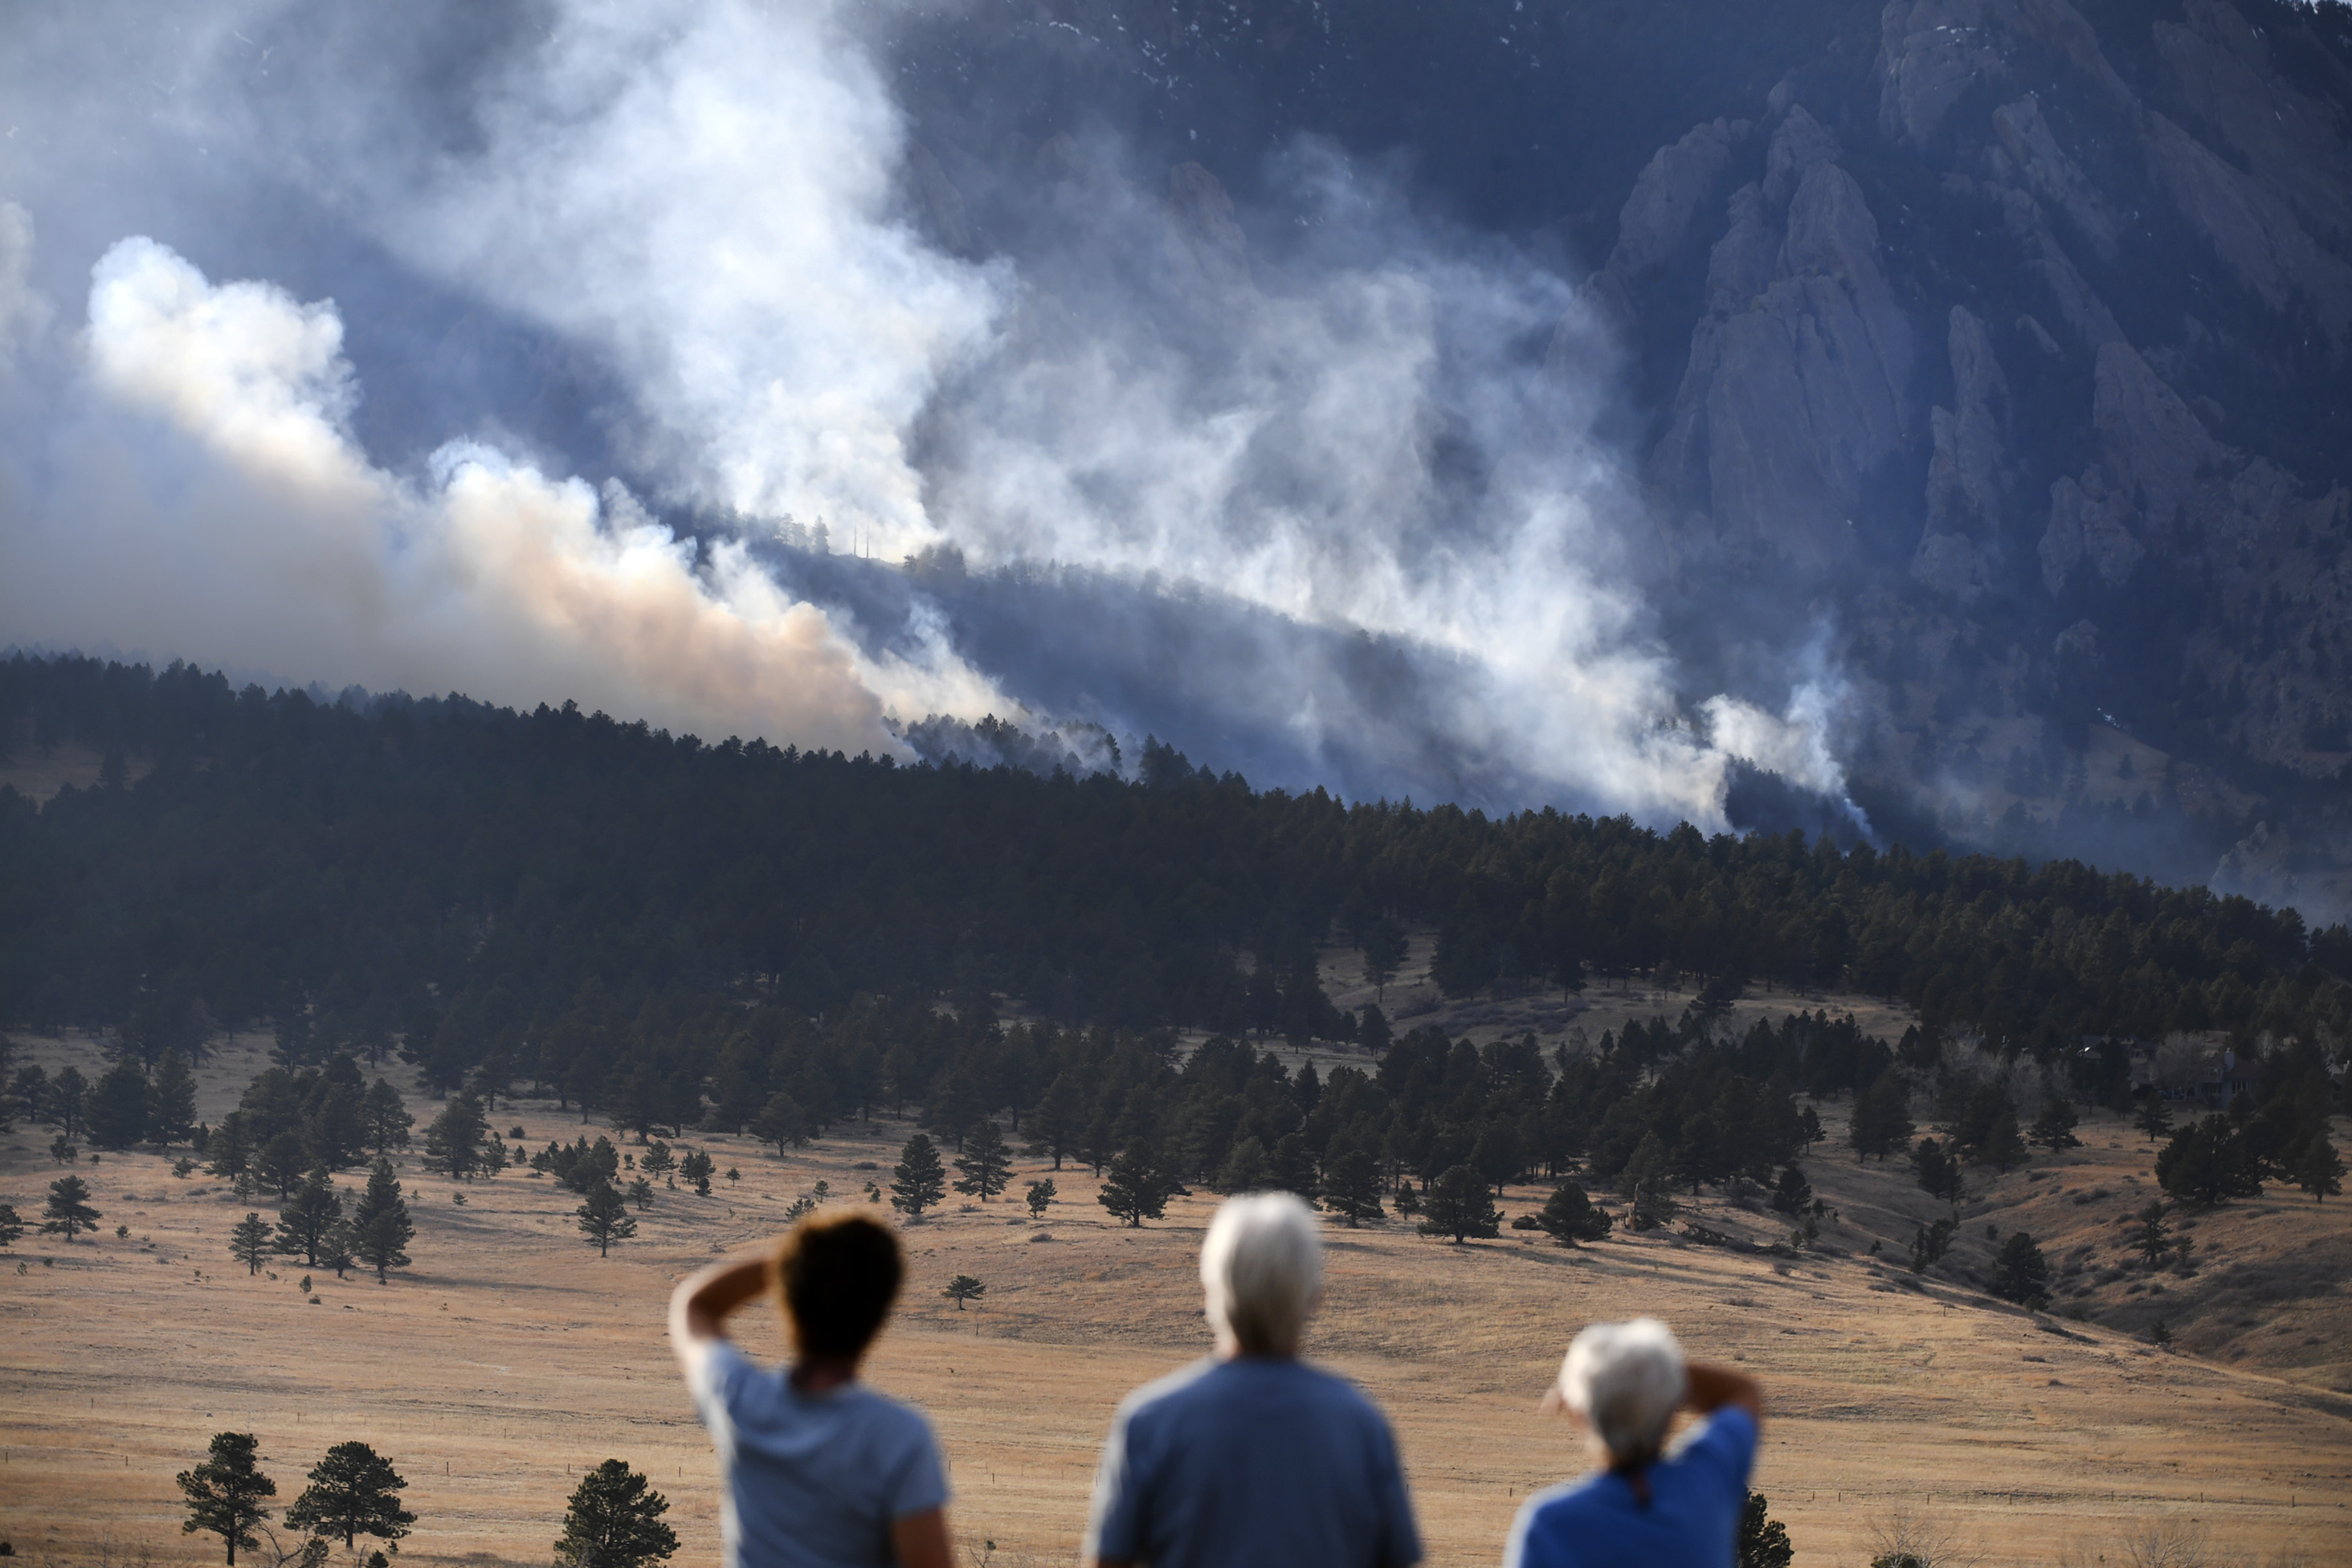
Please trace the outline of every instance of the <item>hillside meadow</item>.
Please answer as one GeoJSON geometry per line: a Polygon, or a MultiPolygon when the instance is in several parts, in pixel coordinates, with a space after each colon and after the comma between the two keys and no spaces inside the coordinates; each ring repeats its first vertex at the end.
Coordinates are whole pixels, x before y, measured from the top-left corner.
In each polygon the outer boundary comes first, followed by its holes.
{"type": "MultiPolygon", "coordinates": [[[[2085,1122],[2085,1147],[1975,1184],[1948,1278],[1915,1279],[1899,1264],[1914,1226],[1941,1211],[1898,1166],[1860,1168],[1840,1149],[1838,1108],[1822,1107],[1833,1134],[1807,1169],[1835,1214],[1813,1250],[1780,1256],[1651,1234],[1566,1251],[1530,1231],[1454,1247],[1391,1221],[1330,1230],[1329,1286],[1309,1352],[1367,1386],[1396,1422],[1433,1564],[1493,1563],[1519,1500],[1580,1467],[1566,1429],[1533,1408],[1568,1338],[1586,1321],[1652,1311],[1667,1319],[1698,1354],[1737,1361],[1765,1382],[1771,1410],[1756,1481],[1808,1565],[1865,1563],[1871,1530],[1906,1513],[1976,1545],[1990,1563],[2051,1562],[2077,1545],[2095,1555],[2153,1526],[2264,1559],[2337,1562],[2352,1531],[2351,1210],[2277,1191],[2195,1221],[2200,1263],[2193,1276],[2122,1270],[2123,1218],[2153,1190],[2147,1141],[2108,1118],[2085,1122]],[[1990,1252],[1985,1226],[2032,1230],[2056,1270],[2057,1317],[1995,1304],[1964,1281],[1990,1252]],[[2170,1353],[2147,1342],[2159,1314],[2179,1336],[2170,1353]]],[[[837,1200],[885,1181],[910,1122],[851,1125],[785,1159],[742,1138],[688,1138],[740,1175],[706,1198],[664,1189],[634,1237],[600,1260],[572,1223],[576,1196],[520,1171],[458,1187],[400,1162],[418,1229],[412,1267],[385,1285],[318,1272],[306,1300],[298,1265],[251,1277],[227,1253],[227,1229],[247,1209],[224,1184],[144,1152],[83,1160],[102,1229],[70,1245],[31,1234],[0,1265],[0,1538],[37,1563],[217,1562],[216,1541],[182,1536],[173,1479],[222,1428],[257,1432],[282,1507],[327,1445],[356,1436],[395,1458],[420,1521],[401,1559],[433,1564],[544,1563],[577,1475],[609,1456],[647,1471],[669,1500],[687,1563],[717,1552],[716,1477],[660,1332],[666,1294],[694,1266],[773,1236],[787,1205],[823,1179],[837,1200]]],[[[1067,1561],[1076,1548],[1097,1444],[1124,1391],[1203,1352],[1194,1257],[1216,1198],[1197,1193],[1139,1231],[1109,1220],[1084,1168],[1063,1169],[1056,1205],[1034,1225],[1014,1203],[959,1201],[906,1228],[910,1286],[870,1376],[930,1412],[953,1468],[955,1531],[972,1562],[1067,1561]],[[958,1271],[981,1278],[987,1294],[961,1312],[940,1289],[958,1271]]],[[[55,1175],[45,1129],[0,1136],[0,1196],[31,1216],[55,1175]]],[[[202,1068],[203,1113],[215,1120],[268,1059],[263,1037],[237,1036],[202,1068]]],[[[1780,1240],[1780,1216],[1707,1193],[1684,1215],[1736,1240],[1780,1240]]],[[[531,1146],[603,1130],[528,1099],[496,1110],[531,1146]]],[[[100,1060],[87,1041],[22,1038],[19,1049],[51,1067],[100,1060]]],[[[765,1310],[746,1316],[742,1337],[763,1354],[782,1350],[765,1310]]],[[[1505,1194],[1506,1214],[1528,1213],[1545,1194],[1533,1185],[1505,1194]]]]}

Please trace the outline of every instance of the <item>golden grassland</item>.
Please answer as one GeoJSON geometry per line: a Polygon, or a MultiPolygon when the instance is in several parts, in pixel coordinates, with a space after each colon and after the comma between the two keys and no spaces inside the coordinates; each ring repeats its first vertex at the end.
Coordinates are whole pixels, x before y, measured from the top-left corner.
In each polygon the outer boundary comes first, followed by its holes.
{"type": "MultiPolygon", "coordinates": [[[[2152,1189],[2148,1145],[2117,1123],[2094,1119],[2084,1149],[1979,1185],[1953,1264],[1962,1279],[1990,1254],[1984,1225],[2032,1229],[2063,1271],[2058,1298],[2087,1319],[2038,1318],[1892,1262],[1917,1223],[1940,1211],[1896,1168],[1858,1167],[1832,1142],[1807,1167],[1836,1215],[1816,1250],[1783,1257],[1649,1235],[1566,1251],[1531,1232],[1456,1247],[1390,1222],[1330,1230],[1329,1286],[1309,1352],[1364,1384],[1395,1420],[1433,1563],[1493,1563],[1518,1500],[1580,1467],[1567,1431],[1532,1408],[1570,1335],[1588,1320],[1657,1312],[1701,1355],[1738,1362],[1764,1381],[1771,1408],[1756,1479],[1807,1564],[1864,1563],[1870,1522],[1900,1509],[1942,1521],[2000,1563],[2049,1562],[2070,1542],[2105,1543],[2150,1519],[2198,1523],[2219,1545],[2320,1563],[2344,1561],[2352,1529],[2352,1313],[2342,1289],[2352,1229],[2345,1206],[2273,1195],[2203,1218],[2197,1274],[2100,1276],[2123,1255],[2120,1218],[2152,1189]],[[2157,1312],[2170,1313],[2181,1349],[2158,1353],[2139,1334],[2157,1312]]],[[[717,1551],[715,1472],[660,1333],[667,1290],[698,1264],[772,1236],[786,1205],[822,1178],[840,1198],[887,1176],[907,1122],[845,1129],[787,1159],[729,1136],[688,1139],[741,1174],[706,1198],[664,1189],[635,1237],[600,1260],[572,1223],[576,1197],[519,1171],[457,1189],[401,1162],[420,1234],[391,1285],[314,1272],[315,1305],[298,1291],[299,1264],[252,1278],[226,1252],[227,1228],[250,1207],[202,1173],[174,1179],[163,1156],[115,1153],[85,1164],[103,1227],[70,1246],[31,1235],[0,1266],[0,1537],[37,1562],[217,1561],[216,1541],[182,1536],[173,1479],[222,1428],[256,1432],[284,1504],[330,1443],[360,1437],[396,1459],[421,1521],[401,1557],[435,1564],[543,1563],[578,1474],[609,1456],[643,1468],[669,1498],[686,1563],[717,1551]]],[[[869,1375],[931,1414],[952,1467],[954,1530],[973,1561],[1066,1560],[1076,1549],[1096,1447],[1124,1391],[1203,1352],[1194,1258],[1214,1196],[1177,1199],[1163,1222],[1121,1229],[1097,1204],[1090,1173],[1065,1168],[1055,1207],[1036,1225],[1013,1202],[958,1202],[908,1227],[909,1289],[869,1375]],[[960,1312],[939,1290],[958,1271],[982,1279],[987,1295],[960,1312]]],[[[43,1129],[0,1136],[0,1196],[29,1215],[55,1174],[43,1129]]],[[[263,1039],[240,1036],[202,1069],[203,1113],[215,1120],[267,1058],[263,1039]]],[[[1696,1217],[1734,1237],[1771,1239],[1786,1222],[1709,1194],[1696,1217]]],[[[583,1131],[576,1118],[528,1100],[495,1113],[535,1146],[583,1131]]],[[[36,1060],[98,1065],[86,1041],[22,1040],[36,1060]]],[[[742,1335],[761,1353],[779,1353],[773,1322],[754,1311],[742,1335]]],[[[1506,1213],[1527,1213],[1542,1192],[1507,1193],[1506,1213]]]]}

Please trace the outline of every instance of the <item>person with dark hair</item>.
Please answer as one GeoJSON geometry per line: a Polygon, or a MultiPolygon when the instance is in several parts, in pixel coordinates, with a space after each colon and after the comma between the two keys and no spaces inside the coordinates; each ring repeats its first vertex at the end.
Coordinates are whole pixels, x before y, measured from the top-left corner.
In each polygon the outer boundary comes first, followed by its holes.
{"type": "Polygon", "coordinates": [[[898,1241],[888,1227],[862,1214],[837,1213],[803,1219],[771,1253],[712,1266],[684,1281],[671,1297],[668,1328],[699,1415],[713,1436],[722,1472],[722,1533],[726,1568],[951,1568],[944,1468],[929,1425],[919,1412],[858,1383],[859,1363],[887,1320],[901,1284],[903,1266],[898,1241]],[[740,1306],[772,1291],[779,1302],[793,1348],[786,1368],[764,1368],[745,1356],[725,1337],[725,1319],[740,1306]]]}

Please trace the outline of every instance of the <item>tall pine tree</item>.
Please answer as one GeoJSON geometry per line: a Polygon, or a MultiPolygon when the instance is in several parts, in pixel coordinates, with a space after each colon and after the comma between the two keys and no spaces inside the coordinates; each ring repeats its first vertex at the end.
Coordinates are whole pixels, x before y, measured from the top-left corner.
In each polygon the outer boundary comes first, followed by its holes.
{"type": "Polygon", "coordinates": [[[400,1187],[387,1158],[379,1157],[372,1169],[369,1182],[357,1204],[351,1221],[354,1250],[361,1260],[376,1271],[380,1284],[385,1282],[390,1268],[405,1266],[411,1261],[404,1249],[415,1232],[400,1187]]]}

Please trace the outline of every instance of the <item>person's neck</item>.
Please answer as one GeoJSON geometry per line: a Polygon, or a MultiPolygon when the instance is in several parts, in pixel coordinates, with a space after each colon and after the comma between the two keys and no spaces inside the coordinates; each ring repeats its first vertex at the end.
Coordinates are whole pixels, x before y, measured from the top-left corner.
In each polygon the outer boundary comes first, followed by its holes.
{"type": "Polygon", "coordinates": [[[803,1394],[822,1394],[855,1383],[858,1373],[858,1361],[854,1358],[810,1357],[797,1361],[790,1372],[790,1382],[795,1391],[803,1394]]]}
{"type": "Polygon", "coordinates": [[[1298,1358],[1298,1345],[1294,1343],[1285,1347],[1246,1348],[1230,1339],[1219,1339],[1215,1348],[1217,1358],[1222,1361],[1240,1360],[1267,1362],[1293,1361],[1298,1358]]]}

